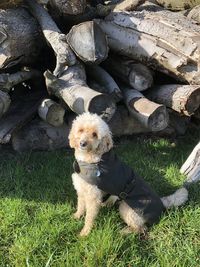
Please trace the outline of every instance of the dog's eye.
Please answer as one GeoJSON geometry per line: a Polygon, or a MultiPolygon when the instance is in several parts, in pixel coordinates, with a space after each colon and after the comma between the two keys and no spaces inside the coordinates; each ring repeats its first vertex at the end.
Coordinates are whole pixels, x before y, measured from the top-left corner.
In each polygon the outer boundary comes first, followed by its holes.
{"type": "Polygon", "coordinates": [[[94,133],[93,131],[92,136],[96,138],[97,137],[97,133],[95,131],[94,133]]]}
{"type": "Polygon", "coordinates": [[[83,128],[79,129],[79,133],[83,133],[83,129],[81,129],[83,128]]]}

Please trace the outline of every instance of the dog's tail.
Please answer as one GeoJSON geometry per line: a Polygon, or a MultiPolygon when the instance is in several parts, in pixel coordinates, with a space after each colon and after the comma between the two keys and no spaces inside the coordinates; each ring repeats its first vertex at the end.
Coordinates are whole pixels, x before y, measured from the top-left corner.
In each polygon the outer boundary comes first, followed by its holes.
{"type": "Polygon", "coordinates": [[[165,208],[177,207],[183,205],[188,199],[188,190],[184,187],[182,187],[176,191],[172,194],[168,196],[162,197],[161,200],[165,208]]]}

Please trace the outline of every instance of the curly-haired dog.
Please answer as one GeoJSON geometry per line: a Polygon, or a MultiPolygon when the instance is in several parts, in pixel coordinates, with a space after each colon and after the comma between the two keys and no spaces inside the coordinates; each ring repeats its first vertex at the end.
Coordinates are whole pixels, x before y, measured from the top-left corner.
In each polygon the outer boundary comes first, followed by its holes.
{"type": "Polygon", "coordinates": [[[164,209],[173,206],[178,206],[185,203],[188,197],[188,193],[186,189],[182,188],[178,190],[173,194],[169,196],[161,198],[155,193],[145,181],[141,178],[127,165],[118,159],[113,150],[113,146],[112,135],[107,124],[97,114],[85,113],[76,118],[73,122],[69,137],[70,146],[75,149],[75,156],[76,160],[74,166],[75,171],[72,175],[73,184],[77,192],[78,199],[77,210],[73,217],[78,219],[86,213],[85,220],[85,224],[80,234],[82,236],[88,235],[91,230],[96,217],[102,204],[105,193],[111,194],[115,201],[118,197],[121,200],[119,206],[120,215],[128,226],[127,231],[143,232],[146,225],[150,225],[159,220],[159,218],[164,209]]]}

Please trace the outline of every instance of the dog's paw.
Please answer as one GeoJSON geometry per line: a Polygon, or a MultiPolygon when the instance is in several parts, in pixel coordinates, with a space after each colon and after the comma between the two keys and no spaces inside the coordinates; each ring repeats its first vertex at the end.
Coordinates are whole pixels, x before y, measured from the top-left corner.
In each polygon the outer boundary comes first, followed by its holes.
{"type": "Polygon", "coordinates": [[[73,218],[77,220],[79,219],[84,215],[77,212],[76,211],[73,215],[73,218]]]}
{"type": "Polygon", "coordinates": [[[89,232],[90,234],[90,229],[83,228],[79,234],[80,237],[83,237],[88,236],[89,232]]]}
{"type": "Polygon", "coordinates": [[[117,196],[111,195],[108,199],[101,204],[102,207],[112,207],[119,198],[117,196]]]}

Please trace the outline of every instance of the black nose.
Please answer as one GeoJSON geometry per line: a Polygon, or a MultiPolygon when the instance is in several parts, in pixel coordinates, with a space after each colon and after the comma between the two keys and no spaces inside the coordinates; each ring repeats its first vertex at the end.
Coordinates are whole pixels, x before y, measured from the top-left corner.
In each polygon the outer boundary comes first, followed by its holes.
{"type": "Polygon", "coordinates": [[[85,141],[81,141],[80,144],[81,147],[86,147],[87,146],[87,142],[85,141]]]}

